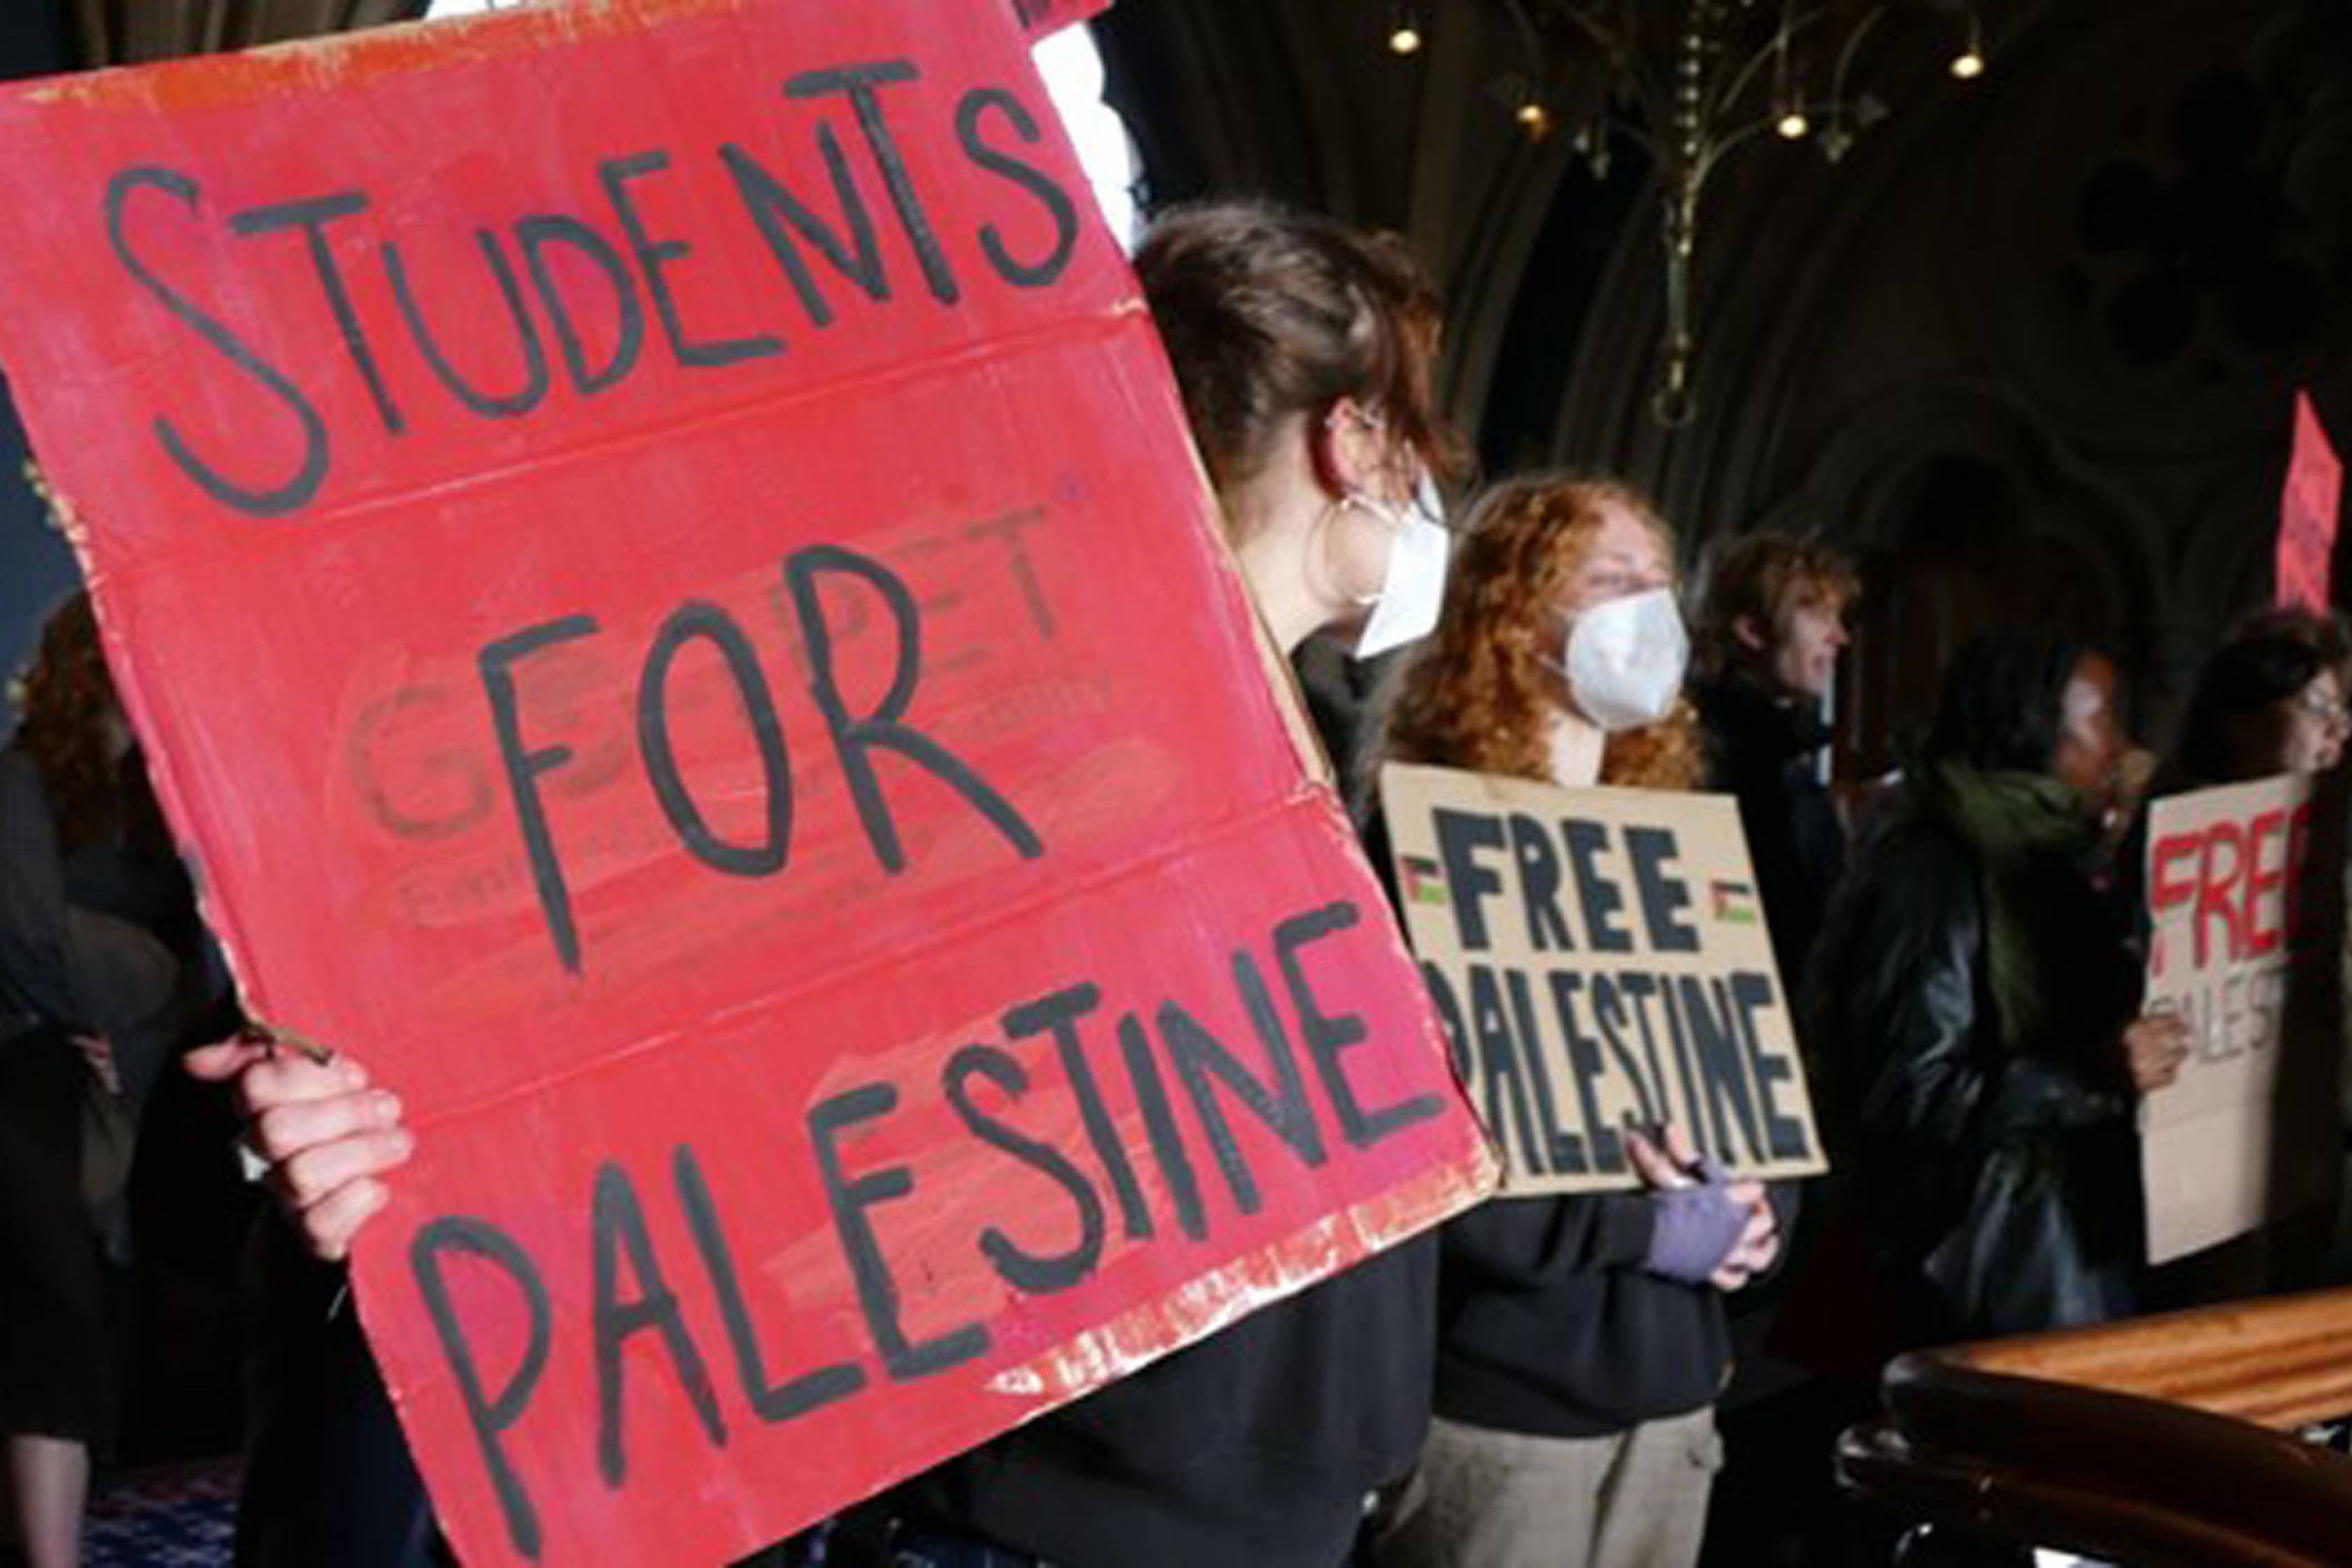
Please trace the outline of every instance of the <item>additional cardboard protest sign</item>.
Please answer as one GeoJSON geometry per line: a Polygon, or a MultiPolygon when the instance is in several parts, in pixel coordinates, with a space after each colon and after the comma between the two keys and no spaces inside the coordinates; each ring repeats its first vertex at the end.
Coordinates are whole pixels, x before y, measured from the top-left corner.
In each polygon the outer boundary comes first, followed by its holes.
{"type": "Polygon", "coordinates": [[[2324,1197],[2334,1189],[2342,852],[2337,810],[2321,810],[2307,780],[2283,778],[2158,800],[2151,805],[2146,868],[2150,940],[2145,1006],[2183,1016],[2192,1030],[2192,1049],[2176,1082],[2144,1098],[2139,1120],[2150,1261],[2160,1263],[2221,1243],[2324,1197]]]}
{"type": "Polygon", "coordinates": [[[1777,1179],[1826,1170],[1795,1038],[1734,802],[1723,797],[1607,789],[1572,791],[1439,768],[1388,765],[1380,783],[1408,931],[1474,1101],[1504,1152],[1506,1194],[1573,1193],[1638,1185],[1620,1136],[1626,1125],[1673,1122],[1734,1173],[1777,1179]]]}
{"type": "Polygon", "coordinates": [[[2307,390],[2295,397],[2293,447],[2282,502],[2275,565],[2277,604],[2325,610],[2332,602],[2332,571],[2344,479],[2343,464],[2331,445],[2307,390]]]}
{"type": "Polygon", "coordinates": [[[362,1313],[446,1526],[468,1561],[720,1563],[1102,1384],[1465,1206],[1492,1176],[1415,973],[1270,672],[1131,274],[1089,204],[1005,0],[605,0],[18,88],[0,98],[0,200],[31,244],[0,255],[0,349],[50,478],[76,507],[111,653],[163,795],[257,1015],[358,1054],[402,1098],[419,1148],[356,1258],[362,1313]]]}

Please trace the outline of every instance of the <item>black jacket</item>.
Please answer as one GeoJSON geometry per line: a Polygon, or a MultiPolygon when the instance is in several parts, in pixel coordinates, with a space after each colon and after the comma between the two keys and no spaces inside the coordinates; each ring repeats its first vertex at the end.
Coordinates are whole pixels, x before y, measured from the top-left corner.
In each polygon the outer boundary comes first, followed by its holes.
{"type": "Polygon", "coordinates": [[[1614,1193],[1573,1197],[1496,1199],[1451,1223],[1443,1233],[1436,1413],[1446,1419],[1495,1430],[1566,1437],[1601,1436],[1700,1408],[1716,1399],[1729,1372],[1730,1342],[1722,1296],[1710,1288],[1686,1286],[1648,1274],[1642,1268],[1653,1232],[1654,1205],[1645,1194],[1614,1193]]]}
{"type": "Polygon", "coordinates": [[[1226,1563],[1261,1568],[1340,1568],[1348,1560],[1369,1492],[1406,1474],[1417,1460],[1429,1414],[1436,1247],[1423,1238],[1379,1256],[944,1467],[932,1477],[923,1501],[958,1525],[1066,1568],[1194,1568],[1226,1563]]]}
{"type": "Polygon", "coordinates": [[[1767,915],[1780,975],[1792,992],[1801,984],[1808,959],[1846,864],[1846,836],[1831,800],[1816,772],[1815,760],[1832,735],[1811,703],[1781,703],[1752,681],[1735,676],[1694,687],[1693,695],[1708,737],[1713,787],[1735,796],[1767,915]]]}
{"type": "Polygon", "coordinates": [[[2139,982],[2116,910],[2075,868],[2057,858],[2038,870],[2026,908],[2047,995],[2041,1039],[2004,1038],[1987,988],[1983,873],[1969,847],[1947,826],[1906,811],[1864,853],[1833,907],[1813,965],[1805,1030],[1818,1103],[1829,1106],[1833,1154],[1854,1174],[1904,1334],[1913,1344],[2030,1331],[2128,1314],[2144,1250],[2133,1105],[2110,1057],[2136,1005],[2139,982]]]}

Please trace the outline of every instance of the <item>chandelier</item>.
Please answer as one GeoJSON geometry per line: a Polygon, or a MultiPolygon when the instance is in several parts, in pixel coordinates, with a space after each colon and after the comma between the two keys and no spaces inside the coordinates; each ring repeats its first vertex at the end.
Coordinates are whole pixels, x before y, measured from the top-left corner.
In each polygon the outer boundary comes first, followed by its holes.
{"type": "MultiPolygon", "coordinates": [[[[1856,81],[1867,47],[1891,16],[1898,26],[1926,28],[1948,54],[1948,71],[1958,82],[1975,81],[1987,70],[1986,31],[1977,0],[1452,0],[1463,12],[1483,4],[1506,12],[1525,65],[1497,83],[1521,132],[1539,142],[1564,125],[1596,178],[1606,178],[1612,146],[1620,137],[1646,152],[1659,200],[1664,253],[1665,323],[1650,409],[1667,427],[1687,425],[1695,412],[1690,374],[1696,349],[1691,294],[1704,199],[1710,182],[1736,153],[1773,142],[1809,143],[1832,164],[1842,163],[1861,134],[1888,114],[1887,103],[1856,81]]],[[[1386,42],[1399,57],[1420,54],[1446,6],[1398,2],[1391,5],[1386,42]]]]}

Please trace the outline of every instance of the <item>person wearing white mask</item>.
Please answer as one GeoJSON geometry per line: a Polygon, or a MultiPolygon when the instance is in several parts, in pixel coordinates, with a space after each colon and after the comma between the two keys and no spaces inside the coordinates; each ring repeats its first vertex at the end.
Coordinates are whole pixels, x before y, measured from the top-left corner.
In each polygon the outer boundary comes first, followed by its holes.
{"type": "MultiPolygon", "coordinates": [[[[1244,1563],[1255,1568],[1341,1568],[1352,1552],[1368,1495],[1410,1469],[1429,1419],[1435,1246],[1409,1242],[918,1479],[864,1515],[897,1568],[1183,1568],[1244,1563]]],[[[1446,568],[1446,534],[1413,504],[1417,489],[1457,466],[1433,391],[1439,316],[1433,291],[1398,242],[1274,206],[1231,203],[1177,209],[1156,222],[1135,259],[1252,601],[1275,646],[1287,657],[1317,633],[1337,635],[1367,658],[1424,635],[1436,619],[1446,568]]],[[[322,1065],[238,1040],[195,1054],[198,1075],[234,1082],[299,1243],[322,1260],[342,1258],[415,1142],[348,1056],[322,1065]]],[[[360,1562],[311,1545],[324,1521],[278,1560],[360,1562]]],[[[385,1549],[364,1559],[392,1568],[429,1561],[385,1549]]],[[[1150,584],[1105,584],[1104,592],[1149,593],[1150,584]]]]}
{"type": "MultiPolygon", "coordinates": [[[[1451,1224],[1443,1234],[1435,1416],[1421,1468],[1378,1544],[1381,1568],[1685,1568],[1697,1560],[1714,1474],[1722,1456],[1711,1409],[1727,1373],[1730,1344],[1722,1300],[1774,1263],[1777,1219],[1761,1188],[1695,1161],[1679,1129],[1626,1135],[1643,1188],[1579,1197],[1500,1197],[1451,1224]]],[[[1667,530],[1643,499],[1620,484],[1541,477],[1505,483],[1480,502],[1460,539],[1440,626],[1401,664],[1386,707],[1376,759],[1454,767],[1568,786],[1696,787],[1703,766],[1695,717],[1681,690],[1688,653],[1667,530]]]]}

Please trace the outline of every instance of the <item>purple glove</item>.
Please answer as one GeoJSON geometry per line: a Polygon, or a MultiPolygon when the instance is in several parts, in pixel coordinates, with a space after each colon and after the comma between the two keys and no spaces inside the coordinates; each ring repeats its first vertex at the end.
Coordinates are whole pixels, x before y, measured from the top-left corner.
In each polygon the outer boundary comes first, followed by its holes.
{"type": "Polygon", "coordinates": [[[1745,1232],[1751,1213],[1748,1206],[1730,1197],[1725,1173],[1709,1162],[1704,1184],[1650,1193],[1654,1208],[1654,1227],[1643,1266],[1648,1272],[1691,1286],[1704,1286],[1730,1257],[1745,1232]]]}

